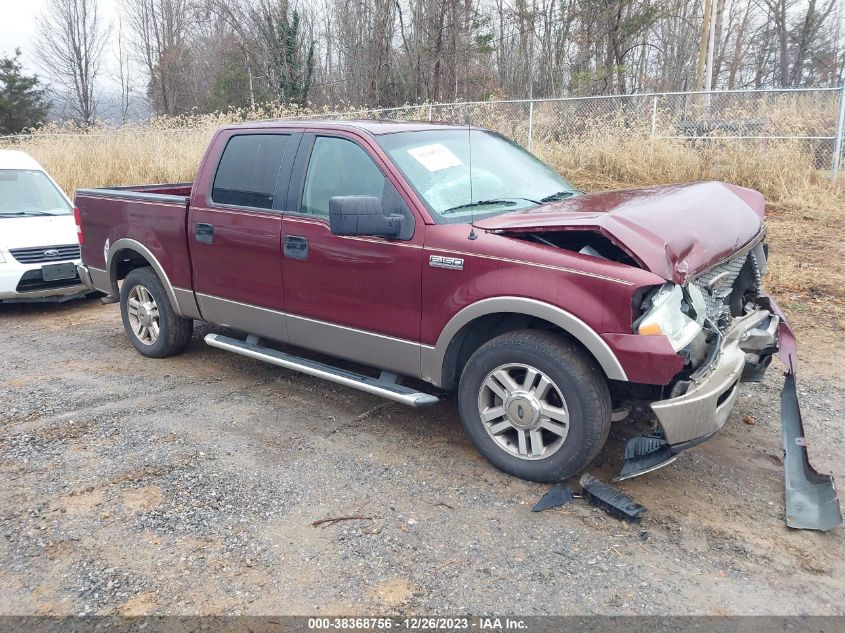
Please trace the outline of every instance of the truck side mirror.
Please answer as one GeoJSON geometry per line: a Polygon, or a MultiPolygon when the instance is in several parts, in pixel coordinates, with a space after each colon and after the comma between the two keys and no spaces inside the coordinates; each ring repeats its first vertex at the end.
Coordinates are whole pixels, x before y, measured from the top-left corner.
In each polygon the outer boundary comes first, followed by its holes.
{"type": "Polygon", "coordinates": [[[371,196],[336,196],[329,199],[329,211],[330,227],[333,234],[340,236],[377,236],[394,238],[400,236],[405,218],[398,214],[385,215],[379,198],[371,196]]]}

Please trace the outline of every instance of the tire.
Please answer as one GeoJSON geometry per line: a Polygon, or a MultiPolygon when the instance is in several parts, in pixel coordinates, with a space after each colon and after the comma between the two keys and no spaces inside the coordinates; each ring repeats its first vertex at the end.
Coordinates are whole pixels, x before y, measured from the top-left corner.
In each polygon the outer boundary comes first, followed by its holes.
{"type": "Polygon", "coordinates": [[[162,358],[182,352],[190,342],[193,334],[193,320],[180,317],[175,313],[161,281],[149,266],[132,270],[126,277],[120,289],[120,310],[125,331],[133,346],[144,356],[155,358],[162,358]]]}
{"type": "Polygon", "coordinates": [[[556,482],[580,472],[595,458],[607,439],[611,421],[611,400],[606,379],[594,360],[581,351],[575,343],[555,333],[535,330],[524,330],[504,334],[485,343],[469,359],[461,375],[458,392],[459,409],[464,428],[481,454],[495,467],[513,476],[536,482],[556,482]]]}

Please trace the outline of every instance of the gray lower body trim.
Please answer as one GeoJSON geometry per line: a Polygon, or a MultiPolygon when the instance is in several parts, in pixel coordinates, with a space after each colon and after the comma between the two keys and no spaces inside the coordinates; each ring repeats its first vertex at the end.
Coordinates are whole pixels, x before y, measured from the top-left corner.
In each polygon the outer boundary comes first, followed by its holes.
{"type": "Polygon", "coordinates": [[[108,295],[112,295],[112,283],[108,271],[88,265],[87,270],[93,288],[108,295]]]}
{"type": "Polygon", "coordinates": [[[196,299],[192,290],[177,287],[173,287],[173,292],[176,303],[175,309],[182,317],[200,320],[203,318],[198,308],[196,299]]]}
{"type": "Polygon", "coordinates": [[[280,342],[289,342],[285,314],[281,312],[201,293],[196,293],[196,299],[203,319],[215,324],[236,329],[251,334],[262,336],[280,342]]]}
{"type": "Polygon", "coordinates": [[[287,318],[289,342],[308,349],[412,377],[420,377],[420,359],[421,347],[418,343],[339,325],[288,314],[287,318]]]}
{"type": "Polygon", "coordinates": [[[421,344],[358,329],[286,313],[196,292],[197,301],[204,320],[283,343],[289,343],[306,349],[416,378],[420,377],[421,344]]]}
{"type": "MultiPolygon", "coordinates": [[[[435,373],[434,368],[437,361],[437,355],[435,347],[427,345],[420,345],[420,378],[433,384],[432,377],[435,373]]],[[[440,358],[441,366],[437,371],[438,376],[442,375],[442,358],[440,358]]],[[[436,385],[442,387],[442,383],[436,385]]]]}
{"type": "MultiPolygon", "coordinates": [[[[86,286],[93,290],[97,290],[111,296],[115,296],[115,287],[112,283],[110,275],[108,271],[95,267],[79,264],[78,269],[81,277],[86,286]]],[[[201,319],[192,290],[175,287],[172,287],[173,298],[175,302],[174,309],[180,316],[193,319],[201,319]]]]}

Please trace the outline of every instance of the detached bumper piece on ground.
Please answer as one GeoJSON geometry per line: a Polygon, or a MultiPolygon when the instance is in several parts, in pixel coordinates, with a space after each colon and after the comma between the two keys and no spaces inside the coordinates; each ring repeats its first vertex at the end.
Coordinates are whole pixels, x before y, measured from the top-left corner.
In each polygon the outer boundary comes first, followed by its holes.
{"type": "Polygon", "coordinates": [[[583,489],[584,497],[592,504],[603,509],[616,518],[627,521],[638,523],[647,508],[633,501],[631,497],[604,483],[590,474],[586,473],[581,476],[579,481],[583,489]]]}
{"type": "Polygon", "coordinates": [[[843,520],[833,478],[819,473],[809,463],[806,440],[801,417],[794,374],[792,370],[787,373],[781,397],[784,460],[786,525],[793,528],[827,531],[842,525],[843,520]]]}
{"type": "Polygon", "coordinates": [[[677,453],[673,451],[666,441],[658,437],[633,437],[626,444],[624,454],[625,461],[619,475],[612,480],[621,481],[654,471],[673,462],[677,459],[677,453]]]}
{"type": "Polygon", "coordinates": [[[539,512],[544,510],[569,504],[575,497],[570,489],[565,483],[561,482],[556,485],[547,492],[531,509],[535,512],[539,512]]]}
{"type": "MultiPolygon", "coordinates": [[[[590,474],[586,473],[581,476],[579,483],[582,488],[582,496],[593,505],[599,507],[618,519],[638,523],[647,508],[633,501],[631,497],[608,485],[590,474]]],[[[552,487],[531,509],[536,513],[544,510],[569,504],[575,497],[572,491],[565,483],[561,482],[552,487]]]]}

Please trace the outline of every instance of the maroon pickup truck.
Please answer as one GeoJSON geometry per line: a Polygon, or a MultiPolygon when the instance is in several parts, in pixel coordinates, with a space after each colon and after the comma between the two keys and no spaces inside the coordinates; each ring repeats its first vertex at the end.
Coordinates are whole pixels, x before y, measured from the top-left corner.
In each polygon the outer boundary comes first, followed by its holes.
{"type": "Polygon", "coordinates": [[[155,358],[179,353],[190,343],[194,319],[244,332],[245,340],[209,333],[208,344],[418,407],[438,400],[402,383],[408,377],[457,393],[462,424],[480,451],[496,468],[533,481],[557,481],[586,467],[602,448],[612,421],[624,418],[635,406],[650,407],[657,428],[628,442],[621,478],[639,475],[671,462],[680,451],[708,439],[725,423],[743,381],[759,380],[780,345],[783,357],[794,363],[794,339],[778,306],[761,289],[767,255],[762,194],[716,181],[583,195],[552,169],[500,135],[482,129],[430,123],[364,121],[358,122],[266,122],[225,127],[216,133],[200,165],[194,183],[81,190],[76,195],[82,245],[81,278],[119,302],[127,336],[140,353],[155,358]],[[271,347],[268,342],[287,344],[371,367],[358,373],[271,347]]]}

